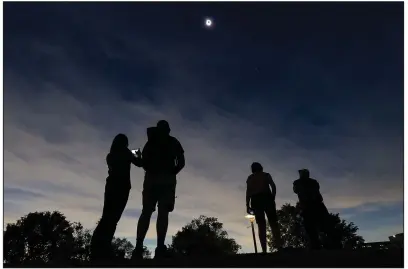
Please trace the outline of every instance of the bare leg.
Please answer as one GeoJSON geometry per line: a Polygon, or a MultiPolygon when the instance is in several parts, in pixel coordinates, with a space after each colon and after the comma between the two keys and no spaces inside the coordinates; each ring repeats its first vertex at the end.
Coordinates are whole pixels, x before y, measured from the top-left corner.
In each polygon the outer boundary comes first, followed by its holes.
{"type": "Polygon", "coordinates": [[[263,253],[265,253],[267,252],[267,248],[266,231],[266,222],[259,222],[258,225],[258,232],[260,243],[262,250],[263,253]]]}
{"type": "Polygon", "coordinates": [[[281,236],[280,229],[277,218],[276,213],[276,208],[274,207],[270,209],[266,212],[266,213],[268,220],[272,233],[273,237],[274,245],[278,250],[282,248],[282,241],[281,236]]]}
{"type": "Polygon", "coordinates": [[[272,230],[273,239],[275,242],[275,247],[279,249],[282,248],[282,243],[280,231],[279,225],[277,221],[272,221],[271,223],[270,221],[271,232],[272,230]]]}
{"type": "Polygon", "coordinates": [[[142,211],[142,213],[139,218],[137,228],[136,248],[141,247],[143,247],[143,243],[150,225],[150,220],[153,212],[149,211],[148,212],[144,211],[142,211]]]}
{"type": "Polygon", "coordinates": [[[160,247],[165,245],[165,240],[168,228],[169,216],[169,212],[164,210],[160,210],[159,208],[158,213],[158,215],[156,224],[157,236],[157,246],[160,247]]]}

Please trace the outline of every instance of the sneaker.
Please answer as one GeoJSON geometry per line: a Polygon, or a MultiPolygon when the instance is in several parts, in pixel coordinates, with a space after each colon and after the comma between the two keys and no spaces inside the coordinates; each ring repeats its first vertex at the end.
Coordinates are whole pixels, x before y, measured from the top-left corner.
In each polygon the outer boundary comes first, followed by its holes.
{"type": "Polygon", "coordinates": [[[91,260],[93,263],[102,264],[108,263],[112,261],[114,258],[114,256],[112,252],[106,251],[100,251],[96,252],[95,250],[95,252],[91,254],[91,260]]]}
{"type": "Polygon", "coordinates": [[[163,246],[158,246],[155,250],[155,254],[154,259],[158,259],[165,258],[167,253],[167,248],[164,244],[163,246]]]}
{"type": "Polygon", "coordinates": [[[136,246],[132,253],[132,255],[131,260],[139,260],[143,259],[143,246],[136,246]]]}

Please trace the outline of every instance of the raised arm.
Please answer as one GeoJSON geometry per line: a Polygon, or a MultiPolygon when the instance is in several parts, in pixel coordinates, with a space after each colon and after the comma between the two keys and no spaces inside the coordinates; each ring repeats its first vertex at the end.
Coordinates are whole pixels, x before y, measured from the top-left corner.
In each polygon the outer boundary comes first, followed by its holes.
{"type": "Polygon", "coordinates": [[[130,151],[131,157],[130,156],[131,160],[131,161],[135,166],[139,167],[143,167],[143,161],[140,155],[136,156],[131,152],[130,151]]]}

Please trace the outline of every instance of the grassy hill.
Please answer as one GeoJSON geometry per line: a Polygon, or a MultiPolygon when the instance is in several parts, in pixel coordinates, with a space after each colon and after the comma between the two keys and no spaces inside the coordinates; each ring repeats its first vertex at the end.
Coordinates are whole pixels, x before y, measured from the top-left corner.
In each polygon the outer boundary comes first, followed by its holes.
{"type": "MultiPolygon", "coordinates": [[[[160,260],[144,260],[137,262],[126,260],[119,262],[100,264],[77,264],[73,263],[67,264],[36,264],[26,265],[23,267],[392,267],[394,268],[403,267],[403,249],[394,249],[392,250],[360,250],[352,251],[348,250],[334,251],[290,251],[279,253],[272,253],[264,255],[258,254],[242,254],[220,258],[212,257],[185,257],[171,258],[160,260]]],[[[5,267],[22,267],[17,265],[5,265],[5,267]]]]}

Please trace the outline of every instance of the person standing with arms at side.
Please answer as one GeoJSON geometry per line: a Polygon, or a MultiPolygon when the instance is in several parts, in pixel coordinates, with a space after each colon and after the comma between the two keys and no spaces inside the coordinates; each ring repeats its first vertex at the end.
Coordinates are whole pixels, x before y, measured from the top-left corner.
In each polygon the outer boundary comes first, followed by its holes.
{"type": "Polygon", "coordinates": [[[165,239],[167,234],[169,213],[173,211],[175,206],[176,176],[185,167],[185,160],[183,148],[178,140],[170,135],[171,128],[166,120],[160,120],[155,127],[148,128],[148,140],[142,151],[142,156],[145,172],[145,177],[143,186],[142,201],[143,205],[142,212],[138,220],[137,231],[136,246],[132,254],[132,259],[141,259],[143,251],[143,242],[148,231],[152,214],[155,210],[157,204],[158,214],[156,223],[157,237],[157,247],[155,251],[155,258],[162,258],[166,253],[165,239]]]}
{"type": "Polygon", "coordinates": [[[106,160],[108,167],[108,176],[106,180],[103,211],[102,216],[93,234],[91,242],[91,260],[107,260],[114,258],[111,247],[111,243],[118,223],[125,208],[128,201],[129,194],[131,187],[130,175],[131,163],[142,168],[142,162],[141,158],[134,155],[128,148],[128,139],[126,135],[122,134],[118,134],[114,139],[111,146],[110,151],[106,158],[106,160]]]}
{"type": "Polygon", "coordinates": [[[267,252],[266,223],[265,214],[267,215],[269,224],[271,228],[274,240],[278,249],[282,248],[280,230],[277,219],[275,199],[276,195],[276,186],[270,174],[263,171],[262,165],[255,161],[251,166],[252,173],[247,180],[246,200],[247,214],[254,214],[258,227],[259,238],[263,254],[267,252]]]}
{"type": "Polygon", "coordinates": [[[295,180],[293,184],[293,190],[295,194],[297,194],[305,229],[310,241],[310,247],[313,249],[321,249],[321,243],[319,237],[319,232],[324,232],[327,234],[331,248],[341,248],[339,240],[335,240],[333,230],[329,223],[329,213],[323,201],[323,198],[320,192],[320,186],[317,180],[310,178],[309,170],[305,169],[299,170],[299,179],[295,180]]]}

